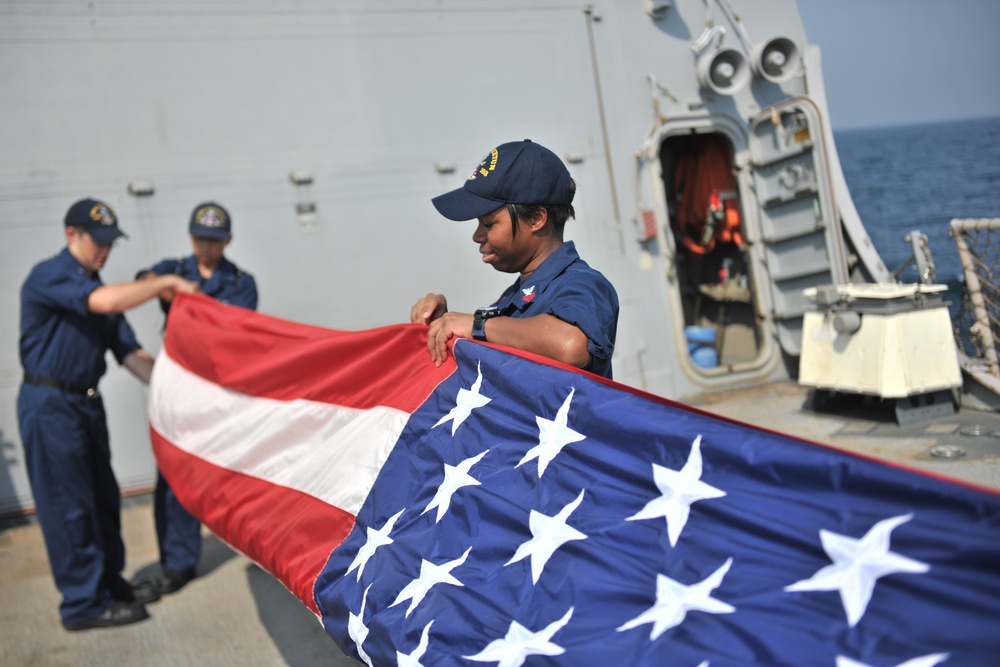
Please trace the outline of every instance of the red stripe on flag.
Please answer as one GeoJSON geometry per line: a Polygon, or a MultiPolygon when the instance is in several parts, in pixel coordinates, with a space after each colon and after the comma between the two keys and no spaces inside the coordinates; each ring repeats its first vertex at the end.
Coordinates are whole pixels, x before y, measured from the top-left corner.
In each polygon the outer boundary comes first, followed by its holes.
{"type": "Polygon", "coordinates": [[[353,515],[304,493],[283,487],[209,463],[180,449],[151,429],[153,447],[160,469],[170,470],[169,483],[186,509],[197,517],[214,533],[228,540],[237,539],[238,544],[232,545],[277,578],[318,616],[319,612],[313,593],[314,583],[333,550],[346,539],[356,522],[353,515]]]}
{"type": "Polygon", "coordinates": [[[202,295],[179,295],[172,304],[164,345],[170,356],[182,366],[206,379],[243,394],[280,400],[306,399],[362,409],[384,406],[412,413],[456,367],[452,356],[438,369],[428,355],[414,355],[413,350],[426,346],[427,327],[409,324],[391,326],[358,332],[336,331],[290,322],[233,306],[226,306],[202,295]],[[317,371],[317,363],[323,363],[323,370],[317,371]],[[183,335],[170,335],[175,329],[183,335]]]}

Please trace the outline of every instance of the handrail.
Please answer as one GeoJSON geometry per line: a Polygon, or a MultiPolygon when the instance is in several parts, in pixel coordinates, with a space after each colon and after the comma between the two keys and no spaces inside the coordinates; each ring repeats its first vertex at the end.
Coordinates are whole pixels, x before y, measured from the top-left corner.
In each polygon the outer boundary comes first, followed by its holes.
{"type": "Polygon", "coordinates": [[[975,318],[974,333],[978,336],[985,359],[989,366],[989,372],[994,375],[1000,375],[1000,360],[997,353],[996,342],[990,320],[988,307],[982,292],[982,284],[976,269],[975,257],[968,243],[966,233],[972,231],[1000,231],[1000,218],[982,219],[952,219],[950,223],[950,233],[955,239],[965,278],[965,286],[974,311],[975,318]]]}

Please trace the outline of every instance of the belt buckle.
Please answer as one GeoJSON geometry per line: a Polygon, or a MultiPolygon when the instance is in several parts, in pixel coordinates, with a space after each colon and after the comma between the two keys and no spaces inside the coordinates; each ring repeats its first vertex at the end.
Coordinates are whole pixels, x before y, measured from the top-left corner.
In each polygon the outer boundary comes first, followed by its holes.
{"type": "Polygon", "coordinates": [[[100,392],[96,387],[87,388],[85,395],[87,399],[95,399],[100,397],[100,392]]]}

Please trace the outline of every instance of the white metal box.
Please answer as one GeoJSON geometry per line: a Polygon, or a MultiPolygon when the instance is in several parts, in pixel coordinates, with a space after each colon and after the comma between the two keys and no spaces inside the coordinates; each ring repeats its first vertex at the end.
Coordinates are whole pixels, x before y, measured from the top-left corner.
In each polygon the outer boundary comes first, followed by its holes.
{"type": "Polygon", "coordinates": [[[822,389],[876,395],[885,398],[903,398],[961,386],[961,377],[947,304],[941,297],[945,285],[847,284],[808,289],[804,291],[814,304],[817,310],[805,313],[799,380],[801,384],[822,389]]]}

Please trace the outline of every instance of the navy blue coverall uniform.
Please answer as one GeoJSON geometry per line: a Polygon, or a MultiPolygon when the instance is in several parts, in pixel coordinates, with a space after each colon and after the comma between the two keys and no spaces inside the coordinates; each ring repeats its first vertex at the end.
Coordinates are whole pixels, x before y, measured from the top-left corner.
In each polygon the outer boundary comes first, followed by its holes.
{"type": "MultiPolygon", "coordinates": [[[[160,552],[161,567],[165,570],[193,576],[200,557],[201,545],[200,522],[182,506],[162,475],[158,473],[157,483],[154,494],[154,516],[160,552]]],[[[149,270],[157,275],[174,274],[199,284],[201,292],[221,302],[256,310],[258,299],[256,284],[253,276],[240,270],[235,264],[223,257],[210,278],[203,278],[198,269],[197,260],[193,255],[185,258],[163,260],[149,270]]],[[[169,314],[169,303],[164,303],[164,311],[169,314]]]]}
{"type": "Polygon", "coordinates": [[[493,306],[499,307],[501,315],[515,318],[549,314],[577,327],[587,336],[590,360],[584,370],[612,379],[611,359],[614,349],[619,311],[617,292],[608,280],[579,257],[573,241],[564,243],[535,269],[523,285],[520,278],[506,290],[493,306]]]}
{"type": "Polygon", "coordinates": [[[19,353],[25,377],[18,396],[17,413],[30,481],[55,583],[63,597],[59,611],[64,626],[95,616],[112,605],[116,596],[127,597],[132,588],[121,576],[126,552],[120,533],[120,490],[112,470],[105,409],[96,385],[106,370],[105,353],[110,350],[120,365],[130,353],[141,348],[123,314],[95,314],[88,310],[88,296],[103,283],[97,274],[92,275],[66,250],[34,267],[22,287],[19,353]]]}

